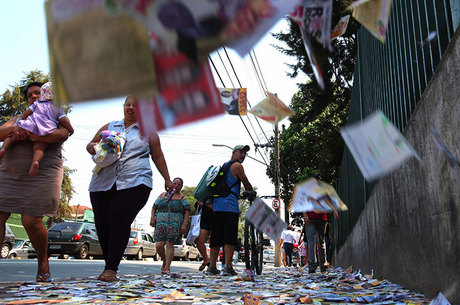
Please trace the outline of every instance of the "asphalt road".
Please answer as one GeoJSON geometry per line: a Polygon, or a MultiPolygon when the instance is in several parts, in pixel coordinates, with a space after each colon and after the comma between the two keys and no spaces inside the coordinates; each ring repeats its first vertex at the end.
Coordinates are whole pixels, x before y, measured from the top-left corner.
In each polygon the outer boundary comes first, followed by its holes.
{"type": "MultiPolygon", "coordinates": [[[[88,260],[64,259],[50,258],[50,268],[53,279],[57,280],[71,277],[75,277],[79,278],[99,275],[102,271],[104,267],[104,260],[88,260]]],[[[34,281],[37,269],[37,261],[34,259],[0,259],[0,282],[13,281],[34,281]]],[[[124,275],[133,274],[137,274],[160,273],[162,261],[154,261],[150,259],[142,261],[123,260],[119,267],[119,273],[124,275]]],[[[201,262],[172,261],[171,272],[192,272],[197,271],[201,262]]]]}

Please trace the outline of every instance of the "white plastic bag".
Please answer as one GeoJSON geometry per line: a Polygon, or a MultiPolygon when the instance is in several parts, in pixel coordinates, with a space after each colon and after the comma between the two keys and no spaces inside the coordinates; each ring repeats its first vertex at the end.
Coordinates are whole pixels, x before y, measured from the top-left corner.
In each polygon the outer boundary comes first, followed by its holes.
{"type": "Polygon", "coordinates": [[[192,216],[190,229],[187,236],[187,243],[192,244],[200,234],[200,228],[201,214],[197,214],[197,215],[192,216]]]}

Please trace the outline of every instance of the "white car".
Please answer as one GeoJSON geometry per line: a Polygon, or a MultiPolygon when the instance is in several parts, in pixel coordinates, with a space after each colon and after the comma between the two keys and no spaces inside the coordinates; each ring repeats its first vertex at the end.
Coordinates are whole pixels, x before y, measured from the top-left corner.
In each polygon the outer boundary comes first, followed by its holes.
{"type": "Polygon", "coordinates": [[[264,264],[269,263],[274,263],[275,258],[275,254],[274,250],[270,249],[265,249],[263,252],[263,260],[264,264]]]}
{"type": "Polygon", "coordinates": [[[185,261],[192,260],[196,260],[197,262],[200,258],[200,255],[198,250],[194,245],[188,244],[186,243],[186,239],[182,237],[182,243],[179,245],[174,245],[174,258],[181,259],[185,261]]]}

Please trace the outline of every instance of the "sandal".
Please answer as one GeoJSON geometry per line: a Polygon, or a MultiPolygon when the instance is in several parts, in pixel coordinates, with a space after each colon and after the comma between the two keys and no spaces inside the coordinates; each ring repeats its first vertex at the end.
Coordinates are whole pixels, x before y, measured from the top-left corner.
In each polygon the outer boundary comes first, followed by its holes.
{"type": "Polygon", "coordinates": [[[100,280],[106,282],[114,282],[119,281],[119,279],[116,275],[112,275],[102,274],[97,278],[100,280]]]}
{"type": "Polygon", "coordinates": [[[161,274],[169,274],[170,272],[170,270],[168,269],[163,269],[161,272],[161,274]]]}
{"type": "Polygon", "coordinates": [[[36,278],[36,282],[50,282],[52,281],[50,272],[49,271],[41,275],[37,273],[36,278]]]}
{"type": "Polygon", "coordinates": [[[199,271],[203,271],[207,266],[209,267],[210,266],[210,262],[209,262],[205,264],[204,262],[200,265],[199,270],[199,271]]]}

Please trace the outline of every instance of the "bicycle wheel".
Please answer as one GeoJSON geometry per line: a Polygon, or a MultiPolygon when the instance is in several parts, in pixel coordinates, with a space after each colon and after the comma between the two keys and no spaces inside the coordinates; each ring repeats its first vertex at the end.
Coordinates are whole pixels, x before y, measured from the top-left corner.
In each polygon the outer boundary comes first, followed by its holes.
{"type": "Polygon", "coordinates": [[[246,269],[250,270],[251,269],[250,251],[251,253],[250,243],[251,245],[250,236],[250,227],[252,227],[246,220],[244,230],[244,260],[246,265],[246,269]]]}
{"type": "Polygon", "coordinates": [[[256,243],[258,259],[258,263],[256,265],[256,272],[258,275],[262,274],[263,264],[263,246],[262,242],[263,238],[263,234],[262,233],[257,231],[256,236],[257,243],[256,243]]]}

